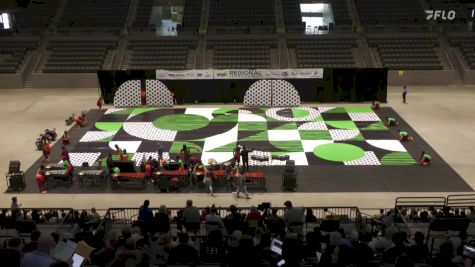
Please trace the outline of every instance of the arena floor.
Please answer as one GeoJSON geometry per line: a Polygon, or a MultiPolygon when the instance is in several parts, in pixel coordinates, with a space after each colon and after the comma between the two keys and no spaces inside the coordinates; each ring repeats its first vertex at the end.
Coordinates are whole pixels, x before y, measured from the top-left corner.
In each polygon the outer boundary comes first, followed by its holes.
{"type": "MultiPolygon", "coordinates": [[[[199,206],[217,203],[222,206],[233,203],[243,206],[268,201],[280,206],[288,198],[301,205],[310,206],[358,206],[362,208],[392,207],[395,196],[410,195],[425,195],[432,196],[464,191],[471,192],[475,185],[474,167],[475,153],[472,140],[475,124],[471,117],[475,110],[475,86],[458,87],[411,87],[409,93],[407,106],[401,103],[400,88],[390,88],[388,93],[389,107],[381,111],[378,118],[383,118],[386,113],[394,115],[394,111],[403,118],[403,126],[416,129],[416,141],[404,146],[412,158],[416,158],[422,147],[428,147],[424,140],[441,156],[440,160],[435,151],[431,153],[439,163],[427,168],[416,166],[342,166],[345,162],[325,161],[312,161],[307,155],[307,168],[316,167],[315,171],[308,169],[312,175],[302,175],[306,170],[298,170],[303,177],[317,177],[312,180],[305,179],[299,182],[301,192],[320,192],[316,193],[279,193],[271,188],[270,193],[256,193],[251,200],[236,199],[229,193],[221,193],[213,198],[203,194],[151,194],[121,194],[119,199],[117,194],[86,194],[95,192],[91,188],[81,191],[58,189],[58,194],[18,194],[20,201],[26,207],[48,207],[59,206],[83,208],[132,207],[138,206],[145,198],[149,198],[153,205],[165,204],[169,206],[181,207],[187,198],[193,198],[199,206]],[[387,169],[380,173],[374,172],[374,168],[400,168],[404,171],[398,172],[392,169],[387,169]],[[340,170],[355,168],[350,171],[335,172],[330,176],[331,169],[336,167],[340,170]],[[463,180],[445,164],[444,160],[461,176],[463,180]],[[402,193],[407,191],[418,192],[440,192],[438,193],[402,193]],[[352,192],[342,194],[330,192],[352,192]]],[[[97,96],[96,90],[2,90],[0,100],[1,122],[5,137],[1,140],[0,171],[6,173],[10,159],[19,159],[22,163],[22,170],[25,170],[37,160],[41,153],[34,150],[34,140],[43,129],[56,127],[58,132],[65,130],[64,120],[69,114],[94,108],[95,100],[97,96]]],[[[265,120],[266,130],[263,122],[259,131],[249,134],[248,127],[238,128],[238,139],[252,138],[248,142],[263,151],[274,146],[271,142],[287,142],[296,140],[281,140],[284,136],[274,135],[273,131],[286,131],[299,132],[299,123],[283,123],[265,120]],[[267,132],[267,140],[252,140],[253,138],[262,139],[263,132],[267,132]]],[[[309,154],[314,158],[313,151],[305,152],[305,145],[300,145],[303,151],[288,151],[298,149],[292,144],[282,143],[284,147],[277,145],[277,151],[265,151],[278,153],[287,152],[309,154]]],[[[315,104],[306,106],[337,106],[339,110],[347,109],[354,111],[360,111],[367,108],[368,104],[352,104],[320,105],[315,104]]],[[[347,112],[335,112],[321,117],[329,121],[337,121],[345,116],[349,116],[347,112]]],[[[284,116],[298,117],[306,115],[305,108],[301,111],[295,110],[282,111],[284,116]]],[[[221,109],[223,105],[194,105],[188,110],[208,110],[212,107],[221,109]]],[[[355,138],[359,139],[351,141],[353,146],[368,139],[363,130],[355,138]]],[[[2,203],[9,203],[12,194],[1,194],[2,203]]],[[[189,137],[181,137],[170,144],[170,148],[176,142],[191,141],[189,137]]],[[[153,121],[172,114],[163,114],[147,119],[153,121]]],[[[185,114],[186,110],[174,109],[173,114],[185,114]]],[[[197,147],[205,146],[204,141],[194,141],[197,147]]],[[[6,191],[6,180],[1,180],[1,189],[6,191]]],[[[206,125],[187,132],[199,131],[210,126],[206,125]]],[[[138,115],[132,119],[138,122],[145,122],[138,115]]],[[[212,149],[225,150],[230,149],[224,145],[212,149]]],[[[329,132],[338,128],[330,122],[329,132]]],[[[394,137],[395,128],[386,133],[394,137]]],[[[206,136],[198,137],[192,140],[213,136],[207,132],[206,136]]],[[[376,153],[380,164],[383,156],[376,153]]],[[[228,151],[217,151],[216,153],[231,153],[228,151]]],[[[224,106],[231,109],[238,106],[224,106]]],[[[308,135],[309,140],[315,133],[308,135]]],[[[298,140],[303,144],[305,140],[298,140]]]]}

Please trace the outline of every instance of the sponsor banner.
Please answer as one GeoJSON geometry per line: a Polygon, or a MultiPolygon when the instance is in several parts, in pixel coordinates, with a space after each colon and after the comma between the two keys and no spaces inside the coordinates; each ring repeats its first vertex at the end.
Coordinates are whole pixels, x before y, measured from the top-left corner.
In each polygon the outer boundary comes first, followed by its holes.
{"type": "Polygon", "coordinates": [[[209,79],[213,79],[213,70],[207,70],[203,69],[205,70],[186,70],[180,71],[160,70],[156,70],[156,79],[160,80],[190,80],[209,79]]]}
{"type": "Polygon", "coordinates": [[[214,79],[319,79],[323,78],[323,68],[316,68],[312,69],[233,69],[213,70],[214,74],[214,79]]]}
{"type": "Polygon", "coordinates": [[[321,79],[323,76],[323,68],[309,68],[307,69],[224,69],[220,70],[216,69],[198,70],[171,71],[167,70],[156,70],[156,79],[169,80],[185,80],[208,79],[321,79]]]}

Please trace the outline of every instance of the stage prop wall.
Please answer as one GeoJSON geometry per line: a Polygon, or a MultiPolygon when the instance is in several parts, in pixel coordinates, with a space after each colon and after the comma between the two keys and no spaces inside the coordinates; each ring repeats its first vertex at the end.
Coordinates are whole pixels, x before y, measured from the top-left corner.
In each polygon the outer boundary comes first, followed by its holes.
{"type": "MultiPolygon", "coordinates": [[[[387,93],[387,69],[327,69],[297,70],[205,70],[176,71],[136,70],[98,71],[98,77],[101,91],[106,103],[112,104],[117,90],[125,82],[131,80],[140,80],[141,90],[156,93],[159,98],[150,100],[150,104],[159,105],[168,105],[170,100],[163,98],[163,88],[175,93],[178,103],[220,103],[244,102],[246,93],[256,82],[263,81],[267,83],[285,85],[289,88],[293,86],[300,102],[358,102],[378,100],[386,103],[387,93]],[[150,87],[160,88],[160,93],[150,87]],[[158,82],[151,82],[146,80],[158,80],[158,82]]],[[[295,94],[290,95],[288,90],[283,93],[274,92],[272,103],[266,102],[263,106],[298,105],[295,94]]]]}

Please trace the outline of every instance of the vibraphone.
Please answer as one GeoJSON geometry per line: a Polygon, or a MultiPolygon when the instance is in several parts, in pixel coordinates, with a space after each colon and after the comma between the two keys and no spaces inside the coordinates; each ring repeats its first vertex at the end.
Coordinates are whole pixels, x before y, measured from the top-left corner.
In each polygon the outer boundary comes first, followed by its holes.
{"type": "Polygon", "coordinates": [[[64,169],[64,165],[62,164],[49,164],[45,166],[45,171],[59,170],[63,170],[64,169]]]}
{"type": "Polygon", "coordinates": [[[115,190],[119,184],[124,184],[122,183],[131,184],[129,183],[134,184],[134,183],[138,185],[143,189],[145,189],[146,185],[145,174],[144,172],[130,172],[124,173],[126,172],[122,173],[113,173],[111,176],[112,181],[111,186],[112,189],[115,190]]]}
{"type": "Polygon", "coordinates": [[[89,182],[93,185],[97,183],[102,185],[105,184],[106,180],[106,176],[104,170],[82,170],[77,174],[79,185],[82,186],[85,182],[89,182]]]}
{"type": "Polygon", "coordinates": [[[49,179],[54,179],[55,181],[60,180],[63,182],[68,182],[72,184],[73,182],[73,173],[69,172],[68,171],[63,169],[64,170],[50,170],[45,172],[45,183],[47,184],[49,179]]]}

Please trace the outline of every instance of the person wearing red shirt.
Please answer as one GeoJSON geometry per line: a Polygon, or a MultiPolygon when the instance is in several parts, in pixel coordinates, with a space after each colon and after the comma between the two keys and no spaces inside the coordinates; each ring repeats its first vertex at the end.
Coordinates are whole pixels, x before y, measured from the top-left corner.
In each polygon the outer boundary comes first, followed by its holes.
{"type": "Polygon", "coordinates": [[[149,183],[152,177],[152,157],[149,157],[149,160],[146,162],[145,171],[147,182],[148,183],[149,183]]]}
{"type": "Polygon", "coordinates": [[[142,106],[145,106],[146,104],[146,92],[145,90],[141,90],[140,96],[141,94],[141,100],[142,106]]]}
{"type": "Polygon", "coordinates": [[[61,158],[64,162],[64,160],[68,160],[68,162],[70,158],[69,157],[69,153],[65,146],[62,146],[61,158]]]}
{"type": "Polygon", "coordinates": [[[185,145],[183,145],[182,150],[181,148],[180,154],[183,153],[184,157],[184,163],[186,166],[187,167],[189,166],[190,156],[190,152],[187,146],[185,145]]]}
{"type": "Polygon", "coordinates": [[[49,141],[45,140],[44,139],[43,151],[44,161],[49,161],[50,157],[51,150],[50,147],[49,141]]]}
{"type": "Polygon", "coordinates": [[[127,158],[127,151],[124,149],[122,153],[120,155],[120,160],[123,161],[127,160],[128,156],[127,158]]]}
{"type": "Polygon", "coordinates": [[[38,171],[36,175],[36,179],[39,189],[40,193],[44,194],[45,192],[46,194],[45,181],[45,166],[43,165],[41,165],[39,170],[38,171]]]}
{"type": "Polygon", "coordinates": [[[102,96],[100,96],[96,103],[99,108],[99,111],[102,111],[103,101],[103,100],[102,96]]]}

